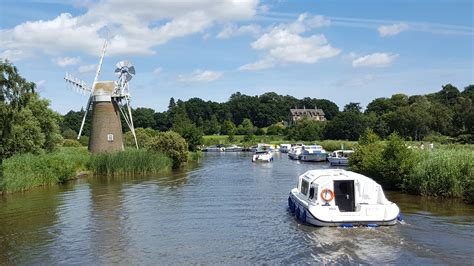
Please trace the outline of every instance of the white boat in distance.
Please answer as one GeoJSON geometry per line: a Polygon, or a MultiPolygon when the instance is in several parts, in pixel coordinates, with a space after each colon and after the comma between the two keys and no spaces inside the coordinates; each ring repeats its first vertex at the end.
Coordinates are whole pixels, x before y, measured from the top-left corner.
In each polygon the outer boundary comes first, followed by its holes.
{"type": "Polygon", "coordinates": [[[355,225],[379,226],[380,225],[393,225],[397,223],[397,220],[401,220],[400,210],[396,204],[387,200],[381,186],[373,180],[365,176],[353,172],[340,169],[320,169],[308,171],[299,177],[297,187],[291,190],[288,200],[289,209],[300,221],[309,223],[318,226],[336,226],[351,227],[355,225]]]}
{"type": "Polygon", "coordinates": [[[228,152],[240,152],[244,149],[242,147],[234,145],[232,145],[223,149],[225,150],[223,151],[228,152]]]}
{"type": "Polygon", "coordinates": [[[279,148],[279,151],[282,153],[288,153],[291,148],[291,144],[281,144],[279,148]]]}
{"type": "Polygon", "coordinates": [[[315,162],[323,162],[327,160],[328,153],[327,155],[327,153],[322,146],[318,145],[303,145],[300,155],[299,154],[298,159],[302,161],[315,162]]]}
{"type": "Polygon", "coordinates": [[[291,159],[296,160],[298,160],[302,150],[302,144],[295,144],[297,145],[292,145],[288,153],[288,157],[291,159]]]}
{"type": "Polygon", "coordinates": [[[256,151],[254,155],[252,157],[252,162],[272,162],[273,160],[273,156],[271,151],[267,150],[258,150],[260,151],[256,151]]]}
{"type": "Polygon", "coordinates": [[[202,151],[209,152],[220,152],[224,151],[224,148],[219,146],[210,146],[206,148],[202,151]]]}
{"type": "Polygon", "coordinates": [[[349,164],[349,158],[352,153],[354,153],[354,151],[352,150],[335,150],[328,158],[328,160],[332,166],[333,165],[348,166],[349,164]]]}

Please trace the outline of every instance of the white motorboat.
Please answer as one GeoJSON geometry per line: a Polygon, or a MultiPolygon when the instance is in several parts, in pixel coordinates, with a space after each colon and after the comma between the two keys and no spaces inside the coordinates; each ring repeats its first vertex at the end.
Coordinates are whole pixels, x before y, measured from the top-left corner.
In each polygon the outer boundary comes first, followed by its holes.
{"type": "Polygon", "coordinates": [[[271,151],[267,150],[258,150],[260,151],[256,151],[252,157],[252,162],[269,162],[273,161],[273,156],[271,151]]]}
{"type": "Polygon", "coordinates": [[[352,150],[336,150],[327,158],[331,165],[349,166],[349,159],[350,155],[355,151],[352,150]]]}
{"type": "Polygon", "coordinates": [[[394,203],[389,201],[385,196],[381,186],[372,179],[357,173],[340,169],[319,169],[308,171],[299,177],[297,187],[291,190],[288,200],[289,209],[300,221],[309,223],[318,226],[337,226],[350,227],[358,225],[374,226],[385,225],[395,225],[401,218],[399,207],[394,203]]]}
{"type": "Polygon", "coordinates": [[[319,162],[326,161],[327,159],[327,153],[322,146],[318,145],[304,145],[300,154],[298,158],[302,161],[319,162]]]}
{"type": "Polygon", "coordinates": [[[234,145],[232,145],[230,146],[225,148],[224,151],[227,152],[240,152],[244,149],[242,147],[234,145]]]}
{"type": "Polygon", "coordinates": [[[296,160],[298,160],[302,150],[302,145],[300,145],[296,144],[298,145],[293,145],[290,149],[288,153],[288,157],[291,159],[296,160]]]}
{"type": "Polygon", "coordinates": [[[279,151],[282,153],[288,153],[291,148],[291,144],[281,144],[279,148],[279,151]]]}
{"type": "Polygon", "coordinates": [[[206,148],[202,151],[209,152],[220,152],[224,151],[224,148],[219,146],[210,146],[206,148]]]}

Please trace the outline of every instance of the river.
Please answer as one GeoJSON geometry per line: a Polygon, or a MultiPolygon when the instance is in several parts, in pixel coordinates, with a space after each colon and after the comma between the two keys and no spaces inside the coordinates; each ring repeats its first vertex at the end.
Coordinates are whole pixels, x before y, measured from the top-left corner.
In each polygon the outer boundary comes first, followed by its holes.
{"type": "Polygon", "coordinates": [[[405,218],[405,224],[375,228],[320,228],[300,224],[287,210],[287,194],[296,184],[297,176],[310,169],[330,167],[325,163],[305,163],[288,160],[285,155],[276,154],[273,163],[252,163],[249,153],[209,153],[204,155],[201,163],[176,172],[144,177],[96,177],[11,195],[0,197],[0,263],[31,264],[103,264],[107,263],[134,264],[252,264],[256,263],[283,264],[343,263],[450,264],[471,264],[474,251],[474,206],[453,200],[436,200],[386,191],[387,197],[398,204],[405,218]]]}

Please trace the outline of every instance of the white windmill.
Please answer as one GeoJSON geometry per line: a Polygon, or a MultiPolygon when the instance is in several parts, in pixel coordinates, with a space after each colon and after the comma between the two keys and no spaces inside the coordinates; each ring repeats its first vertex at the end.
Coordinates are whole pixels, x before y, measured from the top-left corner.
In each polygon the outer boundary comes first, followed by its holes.
{"type": "Polygon", "coordinates": [[[135,68],[129,61],[122,61],[118,63],[115,72],[118,77],[118,81],[99,81],[101,69],[107,46],[107,40],[103,47],[102,53],[96,73],[92,87],[90,87],[84,82],[67,73],[65,79],[68,85],[74,89],[82,93],[88,93],[90,94],[82,121],[78,136],[78,140],[82,133],[88,112],[92,111],[92,122],[89,140],[89,150],[94,153],[103,152],[113,152],[123,150],[123,136],[120,115],[121,113],[129,128],[134,138],[135,144],[138,150],[138,146],[132,116],[130,101],[129,86],[129,82],[135,73],[135,68]]]}

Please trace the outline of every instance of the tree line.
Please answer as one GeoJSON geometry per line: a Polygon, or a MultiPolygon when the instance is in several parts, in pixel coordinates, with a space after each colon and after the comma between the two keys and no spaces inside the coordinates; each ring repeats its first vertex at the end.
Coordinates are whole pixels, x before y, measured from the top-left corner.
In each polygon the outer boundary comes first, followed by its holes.
{"type": "MultiPolygon", "coordinates": [[[[192,98],[186,101],[170,99],[167,111],[157,112],[150,108],[137,108],[132,111],[135,128],[150,128],[160,131],[173,130],[181,134],[190,144],[191,151],[201,142],[201,135],[227,134],[231,139],[233,135],[266,135],[283,135],[292,140],[310,141],[328,139],[357,140],[368,127],[383,139],[395,132],[407,140],[422,140],[427,138],[439,141],[456,141],[468,143],[473,141],[474,123],[474,85],[469,85],[461,91],[449,83],[436,92],[424,95],[415,95],[395,94],[388,98],[377,98],[370,102],[364,112],[359,103],[347,103],[341,112],[335,103],[325,99],[307,98],[300,99],[287,95],[281,95],[271,92],[256,96],[245,95],[239,92],[232,94],[227,102],[220,103],[211,101],[205,101],[199,98],[192,98]],[[319,108],[324,111],[327,121],[319,122],[304,119],[292,125],[287,124],[291,108],[319,108]]],[[[79,128],[83,112],[70,111],[64,117],[61,127],[63,132],[79,128]]],[[[87,125],[84,134],[88,134],[89,129],[87,125]]]]}

